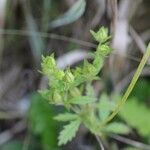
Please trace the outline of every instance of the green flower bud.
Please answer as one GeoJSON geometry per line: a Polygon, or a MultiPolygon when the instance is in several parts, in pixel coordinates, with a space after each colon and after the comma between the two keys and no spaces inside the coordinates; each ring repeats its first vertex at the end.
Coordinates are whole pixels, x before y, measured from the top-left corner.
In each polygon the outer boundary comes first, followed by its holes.
{"type": "Polygon", "coordinates": [[[97,48],[97,52],[99,55],[106,56],[111,53],[112,49],[106,44],[101,44],[103,45],[99,44],[97,48]]]}
{"type": "Polygon", "coordinates": [[[65,77],[65,79],[64,80],[69,83],[72,83],[74,80],[74,76],[71,72],[70,70],[66,70],[65,77]]]}
{"type": "Polygon", "coordinates": [[[53,94],[53,102],[57,104],[62,104],[62,98],[58,91],[55,90],[53,94]]]}
{"type": "Polygon", "coordinates": [[[42,56],[42,58],[43,64],[46,66],[50,66],[48,67],[52,68],[56,66],[56,63],[53,55],[49,56],[46,57],[42,56]]]}
{"type": "Polygon", "coordinates": [[[96,69],[92,63],[91,65],[88,61],[84,61],[84,65],[83,72],[87,77],[88,74],[95,73],[96,69]]]}
{"type": "Polygon", "coordinates": [[[54,72],[54,76],[57,78],[55,79],[62,80],[62,78],[63,78],[65,74],[64,71],[60,70],[55,70],[54,72]]]}
{"type": "Polygon", "coordinates": [[[42,61],[41,68],[42,66],[42,71],[44,74],[48,74],[52,73],[54,68],[56,67],[56,63],[53,55],[49,56],[46,57],[42,56],[42,61]]]}
{"type": "Polygon", "coordinates": [[[90,31],[93,36],[94,37],[96,41],[103,43],[107,41],[110,37],[108,35],[108,29],[104,27],[101,27],[98,32],[95,32],[91,30],[92,31],[90,31]]]}
{"type": "Polygon", "coordinates": [[[82,75],[82,68],[78,67],[76,67],[76,69],[74,71],[74,76],[77,77],[82,75]]]}

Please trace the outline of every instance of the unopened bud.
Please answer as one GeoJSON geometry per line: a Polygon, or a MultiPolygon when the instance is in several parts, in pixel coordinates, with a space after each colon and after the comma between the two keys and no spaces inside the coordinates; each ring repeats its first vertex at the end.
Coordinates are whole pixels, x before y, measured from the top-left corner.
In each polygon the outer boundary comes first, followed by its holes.
{"type": "Polygon", "coordinates": [[[74,81],[74,76],[71,72],[70,70],[67,70],[65,74],[65,78],[66,82],[71,83],[74,81]]]}
{"type": "Polygon", "coordinates": [[[63,78],[65,74],[64,75],[64,71],[60,70],[55,70],[54,75],[58,80],[62,80],[62,78],[63,78]]]}
{"type": "Polygon", "coordinates": [[[86,75],[93,73],[96,71],[96,67],[95,69],[94,65],[90,64],[89,62],[85,61],[84,64],[83,73],[85,74],[86,72],[86,75]]]}
{"type": "Polygon", "coordinates": [[[54,91],[53,96],[53,101],[57,104],[61,104],[62,102],[62,98],[60,94],[59,95],[58,91],[54,91]]]}
{"type": "Polygon", "coordinates": [[[94,37],[96,41],[103,43],[107,41],[110,37],[108,35],[108,29],[104,27],[102,27],[98,30],[100,31],[95,32],[91,30],[92,31],[90,31],[93,36],[94,37]]]}
{"type": "Polygon", "coordinates": [[[106,56],[111,53],[112,50],[108,45],[104,44],[102,46],[100,43],[97,49],[97,51],[99,55],[106,56]]]}

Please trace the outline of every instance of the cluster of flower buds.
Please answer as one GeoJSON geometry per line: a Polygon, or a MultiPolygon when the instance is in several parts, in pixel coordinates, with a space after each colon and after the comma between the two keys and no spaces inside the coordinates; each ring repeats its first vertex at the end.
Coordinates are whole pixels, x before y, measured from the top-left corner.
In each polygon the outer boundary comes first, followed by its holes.
{"type": "MultiPolygon", "coordinates": [[[[49,83],[49,90],[44,90],[40,91],[41,94],[46,98],[47,98],[50,103],[58,105],[62,105],[64,100],[64,94],[74,82],[75,77],[74,76],[72,72],[69,68],[64,71],[58,68],[55,61],[53,53],[51,56],[45,56],[47,57],[42,56],[42,63],[41,65],[42,69],[42,73],[48,77],[49,83]],[[50,91],[52,92],[49,92],[50,91]]],[[[75,96],[76,94],[79,95],[79,91],[75,88],[72,88],[75,90],[70,92],[70,93],[75,96]]]]}
{"type": "Polygon", "coordinates": [[[99,42],[98,46],[95,53],[93,54],[94,58],[94,59],[93,63],[89,63],[86,59],[82,67],[78,67],[73,70],[69,68],[65,69],[67,70],[62,70],[57,67],[53,54],[49,56],[44,57],[43,55],[42,58],[42,63],[41,65],[42,69],[42,73],[48,77],[49,81],[49,90],[42,91],[41,93],[45,94],[43,95],[48,95],[49,102],[57,105],[58,104],[63,104],[64,101],[66,101],[66,94],[69,98],[72,97],[80,96],[81,94],[80,90],[78,88],[83,82],[87,82],[97,78],[96,76],[99,72],[103,65],[104,59],[112,50],[108,45],[107,41],[111,38],[108,34],[108,29],[104,27],[100,28],[98,32],[91,31],[91,33],[97,42],[99,42]]]}

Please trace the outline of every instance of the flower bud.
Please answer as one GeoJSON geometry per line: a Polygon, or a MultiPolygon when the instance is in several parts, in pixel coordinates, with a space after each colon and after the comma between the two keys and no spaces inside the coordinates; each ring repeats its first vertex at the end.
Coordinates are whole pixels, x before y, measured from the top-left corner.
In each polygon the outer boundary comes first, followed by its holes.
{"type": "Polygon", "coordinates": [[[99,55],[106,56],[111,53],[112,49],[106,44],[101,44],[103,45],[99,44],[97,48],[97,52],[99,55]]]}
{"type": "Polygon", "coordinates": [[[72,83],[74,80],[74,76],[71,72],[70,70],[67,70],[65,74],[65,79],[64,80],[69,83],[72,83]]]}
{"type": "Polygon", "coordinates": [[[95,73],[96,69],[94,66],[94,65],[91,64],[87,61],[85,61],[84,64],[83,73],[86,75],[93,73],[95,73]]]}
{"type": "Polygon", "coordinates": [[[108,29],[104,27],[101,27],[98,32],[95,32],[91,30],[92,31],[90,31],[93,36],[94,37],[96,41],[103,43],[107,41],[110,37],[108,35],[108,29]]]}
{"type": "Polygon", "coordinates": [[[53,99],[54,103],[61,104],[62,102],[62,98],[60,94],[59,95],[58,91],[55,90],[53,94],[53,99]]]}
{"type": "Polygon", "coordinates": [[[62,80],[62,78],[63,78],[65,74],[64,75],[64,71],[60,70],[55,70],[54,72],[54,76],[57,78],[55,79],[62,80]]]}
{"type": "Polygon", "coordinates": [[[56,67],[56,63],[53,55],[49,56],[46,57],[42,56],[42,65],[41,65],[43,73],[46,74],[50,74],[50,73],[54,71],[52,70],[56,67]]]}

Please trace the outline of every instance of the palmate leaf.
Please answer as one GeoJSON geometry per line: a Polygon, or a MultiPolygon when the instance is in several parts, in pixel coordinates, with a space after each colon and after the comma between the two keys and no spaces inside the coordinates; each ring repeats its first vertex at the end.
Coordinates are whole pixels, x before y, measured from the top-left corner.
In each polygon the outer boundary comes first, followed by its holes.
{"type": "Polygon", "coordinates": [[[71,113],[63,113],[65,114],[60,114],[54,117],[55,120],[60,121],[65,121],[63,122],[68,121],[74,120],[78,118],[78,115],[71,113]]]}
{"type": "Polygon", "coordinates": [[[81,121],[79,120],[74,120],[76,121],[72,121],[67,125],[65,125],[63,130],[61,131],[59,136],[58,139],[59,140],[58,144],[59,146],[67,143],[67,142],[72,140],[72,138],[74,138],[79,127],[81,123],[81,121]]]}

